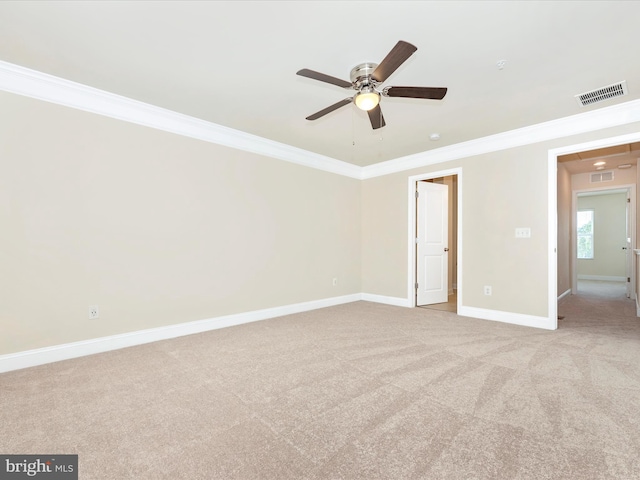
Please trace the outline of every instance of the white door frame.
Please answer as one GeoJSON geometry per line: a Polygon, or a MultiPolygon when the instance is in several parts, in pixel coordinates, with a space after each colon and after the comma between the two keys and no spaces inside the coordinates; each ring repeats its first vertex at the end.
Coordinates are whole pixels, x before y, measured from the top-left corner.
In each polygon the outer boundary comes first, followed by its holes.
{"type": "MultiPolygon", "coordinates": [[[[577,294],[578,279],[577,270],[577,255],[575,250],[577,239],[577,233],[574,227],[577,214],[577,210],[578,194],[583,193],[605,192],[612,191],[620,191],[625,190],[629,192],[630,202],[628,212],[628,225],[631,241],[631,249],[635,244],[635,235],[636,222],[635,220],[636,210],[635,206],[636,202],[636,188],[634,184],[625,184],[621,185],[613,185],[609,187],[597,187],[588,189],[572,190],[572,219],[570,236],[571,246],[570,252],[571,284],[571,290],[572,294],[577,294]]],[[[631,261],[630,278],[631,299],[635,299],[635,272],[633,266],[633,252],[627,252],[631,261]]]]}
{"type": "Polygon", "coordinates": [[[462,236],[462,225],[463,171],[461,167],[443,170],[408,177],[408,261],[407,270],[408,274],[407,291],[408,307],[416,307],[416,293],[415,289],[416,279],[416,250],[415,246],[416,230],[416,221],[417,217],[415,192],[417,182],[432,179],[450,176],[457,176],[457,233],[456,237],[457,253],[457,310],[460,310],[462,303],[462,269],[463,259],[462,236]]]}
{"type": "MultiPolygon", "coordinates": [[[[557,304],[558,300],[557,295],[557,160],[558,156],[584,151],[636,142],[640,141],[640,132],[635,133],[606,138],[598,140],[556,148],[548,150],[548,262],[548,305],[549,319],[557,330],[557,304]]],[[[635,244],[631,246],[635,249],[635,244]]]]}

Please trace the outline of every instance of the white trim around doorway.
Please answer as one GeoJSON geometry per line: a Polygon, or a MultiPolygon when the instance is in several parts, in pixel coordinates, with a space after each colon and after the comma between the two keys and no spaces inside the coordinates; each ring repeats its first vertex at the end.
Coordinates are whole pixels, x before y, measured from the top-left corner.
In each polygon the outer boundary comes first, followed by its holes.
{"type": "Polygon", "coordinates": [[[457,310],[460,310],[462,303],[462,287],[463,283],[462,278],[463,249],[462,242],[462,209],[463,187],[462,167],[443,170],[408,177],[408,269],[407,298],[409,307],[416,307],[415,282],[416,284],[416,254],[415,249],[416,227],[416,200],[415,195],[417,181],[420,181],[450,176],[457,176],[458,183],[457,192],[457,263],[456,269],[457,275],[457,310]]]}
{"type": "MultiPolygon", "coordinates": [[[[606,138],[598,140],[565,146],[548,150],[548,244],[548,284],[549,288],[548,295],[548,302],[549,322],[554,324],[557,330],[557,233],[557,162],[558,156],[625,144],[640,141],[640,131],[635,133],[606,138]]],[[[636,246],[632,243],[632,248],[636,246]]]]}

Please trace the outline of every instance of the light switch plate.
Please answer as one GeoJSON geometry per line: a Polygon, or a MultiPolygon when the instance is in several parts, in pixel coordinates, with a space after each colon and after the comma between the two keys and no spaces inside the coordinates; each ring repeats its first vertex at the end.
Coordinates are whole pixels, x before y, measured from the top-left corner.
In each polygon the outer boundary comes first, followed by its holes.
{"type": "Polygon", "coordinates": [[[520,227],[515,229],[515,238],[530,238],[531,236],[531,229],[528,227],[520,227]]]}

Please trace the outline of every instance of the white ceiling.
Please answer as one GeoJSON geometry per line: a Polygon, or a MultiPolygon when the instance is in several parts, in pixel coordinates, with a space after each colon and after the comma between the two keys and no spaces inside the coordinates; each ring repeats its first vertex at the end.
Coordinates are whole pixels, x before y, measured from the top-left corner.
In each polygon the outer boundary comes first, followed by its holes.
{"type": "Polygon", "coordinates": [[[589,111],[640,98],[640,63],[637,59],[640,10],[638,1],[500,1],[496,2],[344,1],[198,1],[40,2],[0,1],[0,60],[20,65],[354,164],[364,166],[513,129],[589,111]],[[441,101],[393,98],[381,99],[386,127],[373,131],[366,114],[351,104],[313,122],[304,118],[348,96],[341,88],[295,75],[300,68],[307,68],[349,81],[350,68],[365,61],[379,63],[399,39],[418,46],[418,51],[387,80],[384,85],[449,87],[448,95],[441,101]],[[630,94],[581,109],[573,96],[626,79],[630,94]],[[438,142],[428,140],[431,133],[441,134],[438,142]],[[499,60],[507,60],[503,70],[496,67],[499,60]]]}

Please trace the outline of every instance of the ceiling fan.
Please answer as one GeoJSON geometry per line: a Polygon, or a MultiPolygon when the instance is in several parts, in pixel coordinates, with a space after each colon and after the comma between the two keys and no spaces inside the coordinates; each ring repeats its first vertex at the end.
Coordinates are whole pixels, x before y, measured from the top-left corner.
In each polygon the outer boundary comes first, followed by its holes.
{"type": "Polygon", "coordinates": [[[348,89],[354,89],[357,93],[352,97],[346,98],[307,117],[306,120],[315,120],[352,102],[359,108],[367,112],[373,129],[377,129],[386,126],[379,103],[381,95],[387,97],[399,97],[441,100],[447,94],[447,88],[437,87],[408,87],[388,86],[381,89],[381,84],[403,63],[416,51],[417,47],[405,41],[399,41],[387,55],[380,64],[370,63],[362,63],[352,69],[350,75],[350,82],[311,70],[305,69],[298,71],[297,75],[332,84],[348,89]]]}

